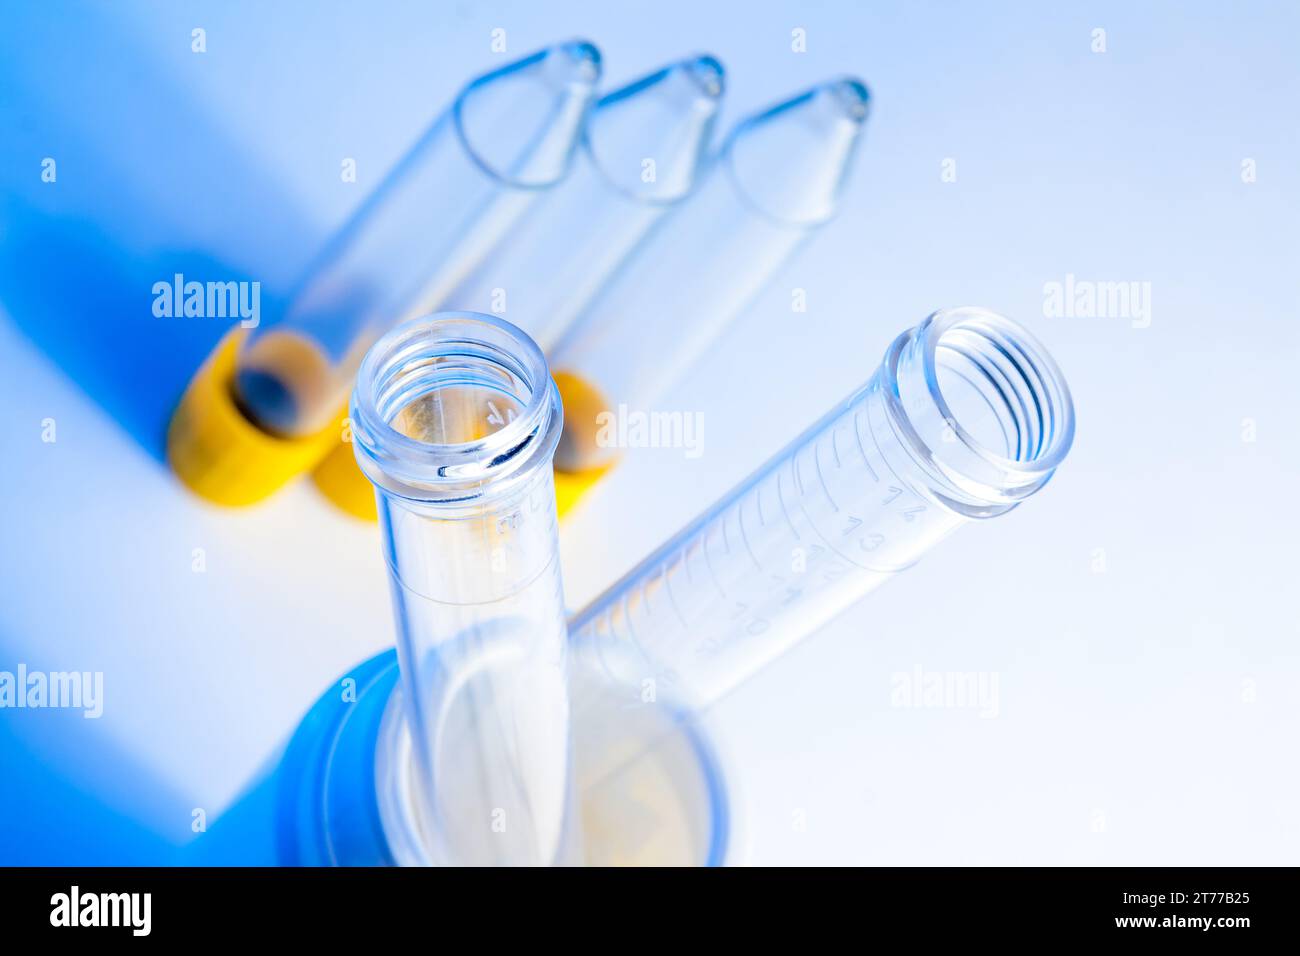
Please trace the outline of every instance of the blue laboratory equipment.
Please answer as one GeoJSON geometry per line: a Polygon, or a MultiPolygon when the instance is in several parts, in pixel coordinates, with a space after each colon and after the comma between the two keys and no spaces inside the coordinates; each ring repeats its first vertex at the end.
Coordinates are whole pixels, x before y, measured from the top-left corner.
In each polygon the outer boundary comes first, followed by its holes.
{"type": "MultiPolygon", "coordinates": [[[[358,665],[321,696],[300,725],[272,775],[247,793],[195,847],[196,862],[209,865],[235,864],[377,866],[426,865],[432,862],[418,807],[417,767],[395,652],[391,649],[358,665]]],[[[744,822],[726,784],[728,776],[711,739],[691,716],[665,707],[629,707],[620,694],[591,682],[583,699],[588,719],[574,723],[573,752],[576,804],[582,832],[580,861],[590,865],[721,865],[735,859],[736,845],[743,842],[744,822]]]]}
{"type": "Polygon", "coordinates": [[[868,113],[869,93],[857,79],[840,79],[820,85],[741,121],[730,133],[692,197],[657,224],[631,258],[599,292],[550,353],[569,419],[555,461],[562,474],[594,480],[614,461],[616,450],[600,445],[597,416],[622,404],[642,410],[654,403],[690,363],[699,357],[798,248],[834,215],[868,113]]]}
{"type": "Polygon", "coordinates": [[[672,64],[602,96],[591,109],[572,169],[562,183],[546,192],[466,281],[437,306],[496,313],[518,323],[546,352],[661,216],[690,196],[707,149],[725,88],[725,73],[717,59],[703,54],[672,64]]]}
{"type": "MultiPolygon", "coordinates": [[[[976,307],[939,311],[893,340],[873,378],[569,621],[571,652],[578,664],[644,699],[647,692],[688,712],[699,711],[897,573],[915,564],[929,549],[963,524],[1004,514],[1044,487],[1068,452],[1074,433],[1074,414],[1067,384],[1050,355],[1030,333],[1004,316],[976,307]]],[[[575,719],[581,719],[582,694],[574,689],[575,719]]]]}

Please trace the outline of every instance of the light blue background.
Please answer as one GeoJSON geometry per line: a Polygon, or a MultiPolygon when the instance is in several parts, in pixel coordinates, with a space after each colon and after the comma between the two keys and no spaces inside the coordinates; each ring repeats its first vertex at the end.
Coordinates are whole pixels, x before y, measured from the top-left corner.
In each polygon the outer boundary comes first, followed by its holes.
{"type": "Polygon", "coordinates": [[[491,29],[505,28],[511,55],[579,34],[601,45],[612,85],[694,50],[718,54],[731,76],[724,122],[829,75],[859,73],[876,102],[844,211],[663,404],[705,413],[705,453],[635,452],[563,529],[567,598],[579,606],[870,374],[891,337],[942,305],[983,304],[1023,319],[1055,352],[1073,387],[1079,421],[1076,450],[1046,492],[1007,517],[966,531],[723,701],[713,716],[745,823],[745,858],[757,863],[1296,863],[1300,677],[1295,600],[1300,391],[1300,122],[1299,13],[1289,3],[659,3],[7,3],[0,19],[0,419],[9,457],[0,477],[0,669],[104,670],[105,717],[53,711],[0,711],[0,863],[156,861],[190,839],[193,807],[214,819],[273,754],[311,701],[344,670],[392,641],[377,533],[331,510],[305,485],[242,514],[210,509],[179,490],[160,461],[164,424],[187,379],[225,329],[217,320],[158,320],[150,313],[152,283],[173,275],[262,281],[268,296],[283,288],[465,79],[500,62],[488,49],[491,29]],[[1043,284],[1070,274],[1089,280],[1151,282],[1152,323],[1044,317],[1043,284]],[[891,707],[892,674],[914,670],[996,672],[999,714],[891,707]],[[341,158],[357,158],[359,182],[340,182],[341,158]],[[808,314],[790,312],[794,287],[807,289],[808,314]],[[58,183],[40,182],[45,156],[58,161],[58,183]],[[194,26],[207,29],[207,53],[190,52],[194,26]],[[792,29],[807,30],[807,53],[791,52],[792,29]],[[40,441],[44,418],[57,420],[57,443],[40,441]],[[206,550],[207,573],[191,572],[192,549],[206,550]],[[1242,183],[1245,158],[1257,161],[1258,182],[1242,183]],[[944,158],[956,160],[957,182],[940,180],[944,158]],[[1090,51],[1097,27],[1106,29],[1107,52],[1090,51]]]}

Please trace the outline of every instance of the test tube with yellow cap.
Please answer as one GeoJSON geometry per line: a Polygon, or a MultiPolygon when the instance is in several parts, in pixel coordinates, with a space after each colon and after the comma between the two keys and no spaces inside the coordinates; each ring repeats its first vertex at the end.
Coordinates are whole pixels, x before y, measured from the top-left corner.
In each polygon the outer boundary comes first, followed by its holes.
{"type": "Polygon", "coordinates": [[[617,451],[600,443],[600,418],[621,404],[640,409],[655,401],[756,295],[771,276],[817,229],[834,215],[868,114],[869,93],[860,80],[845,78],[823,83],[741,121],[725,141],[692,199],[662,220],[549,353],[566,407],[567,427],[556,456],[558,499],[562,515],[614,463],[617,451]]]}
{"type": "Polygon", "coordinates": [[[314,466],[344,438],[345,400],[364,352],[383,330],[431,299],[439,299],[467,277],[539,195],[565,177],[600,75],[600,55],[592,44],[574,40],[544,49],[473,80],[409,151],[310,268],[283,313],[245,334],[241,329],[228,336],[192,382],[175,413],[168,436],[169,459],[178,475],[194,490],[217,503],[236,505],[255,503],[314,466]]]}
{"type": "MultiPolygon", "coordinates": [[[[602,96],[591,109],[572,168],[563,182],[545,192],[462,284],[440,301],[425,301],[425,306],[488,312],[511,319],[545,350],[550,348],[662,215],[690,197],[707,150],[725,86],[725,70],[713,56],[699,55],[671,64],[602,96]]],[[[369,484],[356,468],[351,449],[344,443],[331,452],[314,471],[314,479],[331,498],[359,517],[374,517],[369,484]]]]}

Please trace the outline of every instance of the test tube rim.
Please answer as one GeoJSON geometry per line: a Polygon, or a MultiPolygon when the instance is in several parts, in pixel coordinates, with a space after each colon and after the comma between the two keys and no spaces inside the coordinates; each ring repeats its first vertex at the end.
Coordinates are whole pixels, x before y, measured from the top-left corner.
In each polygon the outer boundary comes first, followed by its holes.
{"type": "Polygon", "coordinates": [[[493,483],[528,474],[536,460],[549,460],[559,439],[563,416],[558,392],[539,346],[514,324],[494,316],[468,311],[441,311],[401,323],[376,341],[367,352],[357,376],[350,408],[358,459],[368,459],[372,467],[362,470],[385,491],[416,502],[450,503],[465,499],[459,496],[443,497],[437,491],[467,484],[465,474],[447,475],[447,468],[475,460],[487,460],[481,484],[493,483]],[[476,327],[492,329],[504,336],[514,351],[507,352],[491,343],[468,341],[494,348],[502,357],[515,360],[515,369],[525,381],[530,393],[521,413],[503,427],[477,440],[442,444],[415,440],[393,427],[375,402],[382,371],[421,346],[420,339],[441,338],[450,346],[466,343],[467,330],[476,327]],[[458,337],[447,333],[452,328],[462,330],[458,337]],[[508,469],[491,471],[501,464],[511,464],[508,469]],[[513,454],[528,445],[523,456],[513,454]]]}
{"type": "Polygon", "coordinates": [[[897,375],[904,350],[920,335],[922,366],[926,386],[940,413],[966,448],[991,466],[1024,482],[1011,489],[999,488],[999,492],[1011,491],[1013,498],[1019,499],[1035,492],[1048,480],[1065,458],[1073,443],[1075,420],[1072,398],[1065,378],[1051,354],[1035,336],[1015,320],[985,307],[963,306],[935,311],[918,326],[898,337],[887,350],[882,369],[888,380],[888,388],[882,389],[894,423],[903,433],[908,443],[924,462],[935,457],[928,444],[913,428],[899,393],[897,375]],[[1051,407],[1054,429],[1043,452],[1025,460],[1007,457],[992,450],[967,430],[952,410],[938,380],[937,351],[944,336],[955,329],[979,324],[995,329],[1013,341],[1038,373],[1046,387],[1043,396],[1051,407]]]}

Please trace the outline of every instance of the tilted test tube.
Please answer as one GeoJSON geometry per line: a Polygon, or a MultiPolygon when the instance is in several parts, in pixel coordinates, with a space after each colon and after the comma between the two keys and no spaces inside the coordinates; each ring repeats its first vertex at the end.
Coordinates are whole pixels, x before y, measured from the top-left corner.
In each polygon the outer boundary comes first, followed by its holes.
{"type": "Polygon", "coordinates": [[[373,346],[360,369],[351,407],[358,463],[375,487],[394,601],[403,702],[417,769],[416,813],[425,862],[441,864],[549,864],[573,860],[578,835],[573,821],[566,633],[551,460],[563,424],[559,397],[540,350],[520,330],[499,319],[471,313],[443,313],[398,326],[373,346]]]}
{"type": "Polygon", "coordinates": [[[741,121],[726,139],[692,198],[657,225],[629,260],[600,291],[549,354],[565,402],[567,425],[556,457],[558,501],[563,514],[614,461],[618,450],[601,445],[601,417],[621,405],[643,410],[657,400],[689,364],[698,358],[810,235],[834,215],[868,113],[869,97],[866,87],[856,79],[840,79],[820,85],[741,121]]]}
{"type": "MultiPolygon", "coordinates": [[[[724,91],[725,79],[721,65],[711,56],[695,56],[656,71],[601,97],[589,111],[573,164],[564,180],[538,197],[453,291],[440,290],[423,304],[439,309],[464,309],[500,315],[516,323],[546,351],[663,214],[690,197],[724,91]]],[[[312,478],[329,498],[359,518],[375,518],[370,484],[359,474],[349,445],[340,443],[317,467],[312,478]]]]}
{"type": "Polygon", "coordinates": [[[439,299],[468,276],[539,195],[565,177],[600,75],[600,55],[592,44],[576,41],[553,46],[490,72],[469,83],[369,197],[309,269],[284,311],[245,334],[229,335],[191,385],[176,412],[169,436],[169,457],[177,473],[194,490],[222,504],[246,504],[262,499],[340,446],[346,397],[365,351],[384,329],[416,311],[422,302],[439,299]]]}
{"type": "MultiPolygon", "coordinates": [[[[1068,453],[1075,428],[1069,389],[1054,361],[1038,341],[1013,321],[983,309],[961,308],[936,313],[895,339],[871,380],[569,621],[576,672],[627,687],[641,698],[668,701],[690,713],[703,708],[901,570],[908,568],[952,531],[968,522],[1002,515],[1042,488],[1068,453]]],[[[575,719],[583,719],[583,695],[574,691],[575,719]]]]}

